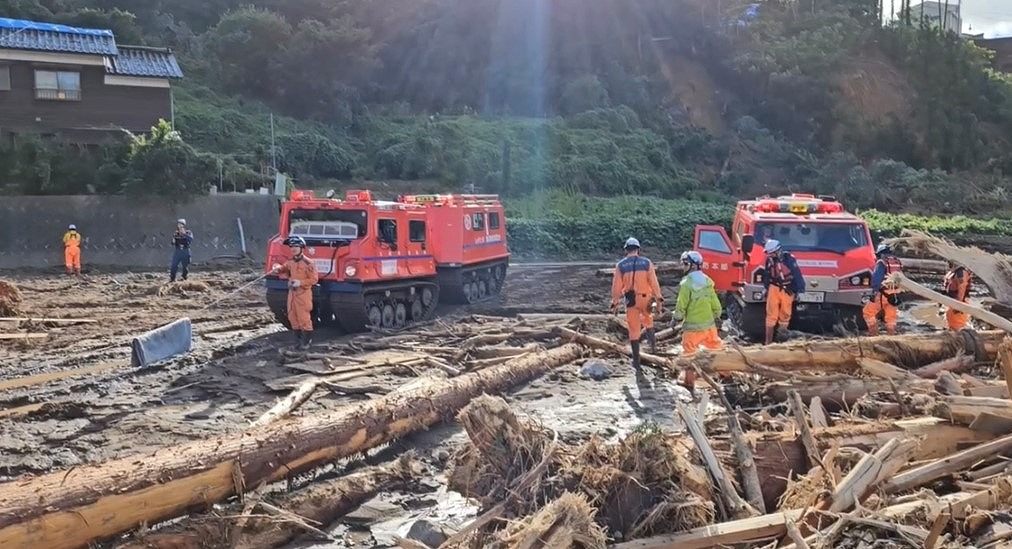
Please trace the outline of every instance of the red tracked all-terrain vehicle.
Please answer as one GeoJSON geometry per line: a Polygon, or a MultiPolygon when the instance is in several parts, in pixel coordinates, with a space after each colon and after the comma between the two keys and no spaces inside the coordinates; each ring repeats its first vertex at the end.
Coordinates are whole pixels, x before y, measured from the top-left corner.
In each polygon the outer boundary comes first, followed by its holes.
{"type": "MultiPolygon", "coordinates": [[[[497,195],[406,195],[394,201],[373,200],[370,191],[348,190],[344,199],[318,198],[310,191],[296,190],[281,206],[279,233],[269,243],[265,270],[292,257],[284,242],[290,235],[300,236],[308,243],[304,254],[315,263],[321,279],[313,289],[313,325],[334,323],[349,332],[363,331],[368,326],[395,328],[432,317],[439,302],[466,304],[487,300],[499,294],[505,279],[509,257],[503,208],[497,195]]],[[[266,300],[277,320],[287,326],[287,279],[268,273],[266,300]]]]}
{"type": "Polygon", "coordinates": [[[696,226],[694,246],[704,258],[703,271],[714,280],[716,288],[722,295],[731,325],[742,335],[758,340],[764,337],[766,294],[761,281],[766,257],[763,248],[768,239],[778,240],[796,259],[807,286],[794,305],[791,328],[814,332],[824,332],[840,325],[851,330],[866,328],[860,311],[872,296],[871,277],[875,257],[867,222],[846,210],[834,197],[794,194],[788,196],[758,198],[737,203],[730,237],[722,226],[696,226]]]}

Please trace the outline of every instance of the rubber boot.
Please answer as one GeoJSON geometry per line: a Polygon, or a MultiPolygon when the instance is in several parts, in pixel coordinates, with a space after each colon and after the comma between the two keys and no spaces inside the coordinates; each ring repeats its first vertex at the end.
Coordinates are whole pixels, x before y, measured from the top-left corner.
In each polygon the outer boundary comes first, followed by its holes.
{"type": "Polygon", "coordinates": [[[301,331],[302,339],[300,347],[301,350],[308,350],[312,342],[312,331],[301,331]]]}
{"type": "Polygon", "coordinates": [[[695,370],[691,368],[685,370],[684,377],[683,386],[695,397],[694,383],[695,385],[696,375],[695,370]]]}
{"type": "Polygon", "coordinates": [[[767,326],[765,329],[765,345],[769,345],[773,342],[776,326],[767,326]]]}
{"type": "Polygon", "coordinates": [[[293,330],[294,337],[295,341],[295,348],[300,348],[302,343],[302,331],[300,330],[293,330]]]}
{"type": "Polygon", "coordinates": [[[630,342],[632,353],[632,366],[637,372],[641,371],[640,358],[640,341],[632,341],[630,342]]]}
{"type": "Polygon", "coordinates": [[[656,338],[656,333],[654,328],[650,328],[645,331],[646,338],[649,345],[650,353],[655,354],[657,353],[656,338]]]}

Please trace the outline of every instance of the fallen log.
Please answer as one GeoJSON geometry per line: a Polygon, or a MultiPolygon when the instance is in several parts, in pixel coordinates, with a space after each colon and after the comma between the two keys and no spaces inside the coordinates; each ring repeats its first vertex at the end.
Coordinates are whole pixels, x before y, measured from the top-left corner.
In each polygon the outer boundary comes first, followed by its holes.
{"type": "Polygon", "coordinates": [[[0,340],[17,340],[40,339],[47,338],[49,333],[6,333],[4,334],[0,334],[0,340]]]}
{"type": "Polygon", "coordinates": [[[935,291],[911,280],[901,273],[893,273],[889,278],[897,285],[910,292],[953,309],[967,314],[979,320],[1006,332],[1012,332],[1012,322],[1005,318],[985,309],[957,300],[935,291]]]}
{"type": "Polygon", "coordinates": [[[960,471],[985,458],[993,458],[1008,450],[1012,449],[1012,435],[1004,437],[987,442],[903,472],[895,476],[882,487],[889,493],[913,489],[943,477],[960,471]]]}
{"type": "MultiPolygon", "coordinates": [[[[328,525],[353,510],[379,492],[408,481],[420,474],[422,466],[412,457],[406,456],[393,463],[370,467],[333,479],[315,482],[300,490],[270,498],[273,505],[322,526],[328,525]]],[[[232,547],[238,549],[272,549],[287,543],[304,531],[300,526],[292,522],[253,517],[248,520],[237,536],[231,536],[231,522],[215,517],[195,517],[180,527],[171,527],[164,532],[158,531],[141,535],[136,540],[120,546],[115,549],[201,549],[207,547],[232,547]]]]}
{"type": "MultiPolygon", "coordinates": [[[[752,370],[752,365],[776,368],[787,371],[812,370],[820,371],[853,372],[859,368],[858,358],[869,358],[911,369],[952,357],[961,352],[971,355],[977,354],[976,344],[971,350],[961,334],[950,332],[939,332],[930,334],[883,336],[778,344],[740,349],[728,348],[719,351],[700,353],[676,359],[674,363],[677,368],[685,369],[694,364],[710,372],[743,372],[752,370]]],[[[982,349],[982,360],[991,361],[996,358],[998,346],[1006,334],[1001,331],[987,331],[977,333],[982,349]]]]}
{"type": "Polygon", "coordinates": [[[658,536],[611,545],[611,549],[705,549],[724,546],[731,546],[782,537],[786,532],[787,521],[795,522],[803,516],[803,510],[792,510],[784,512],[765,515],[696,528],[682,533],[658,536]]]}
{"type": "Polygon", "coordinates": [[[963,266],[969,270],[986,285],[998,303],[1006,307],[1012,307],[1012,279],[1008,273],[1012,273],[1012,258],[1003,254],[986,252],[975,247],[957,246],[948,241],[933,237],[923,232],[907,229],[902,232],[901,237],[889,240],[889,242],[908,246],[916,250],[934,255],[963,266]]]}
{"type": "Polygon", "coordinates": [[[96,319],[83,319],[61,318],[34,318],[12,317],[5,317],[0,318],[0,322],[20,322],[43,323],[79,324],[92,324],[100,322],[96,319]]]}
{"type": "Polygon", "coordinates": [[[426,427],[456,413],[472,399],[484,393],[497,393],[528,381],[579,357],[583,347],[569,344],[492,368],[432,383],[411,392],[393,393],[334,411],[285,420],[248,432],[213,439],[201,440],[143,455],[46,474],[30,479],[0,484],[0,547],[46,547],[50,549],[77,549],[99,539],[111,537],[145,522],[151,524],[184,514],[191,508],[218,502],[247,488],[280,480],[343,457],[350,456],[426,427]]]}
{"type": "Polygon", "coordinates": [[[935,377],[944,371],[959,372],[971,368],[975,362],[974,356],[970,355],[959,355],[954,357],[936,362],[913,370],[912,373],[923,378],[931,378],[935,377]]]}
{"type": "MultiPolygon", "coordinates": [[[[880,379],[865,379],[857,378],[848,380],[819,382],[806,381],[798,383],[782,382],[775,382],[767,384],[764,389],[764,393],[768,398],[781,402],[788,402],[790,392],[796,391],[805,403],[809,403],[812,399],[817,398],[830,409],[838,409],[851,406],[862,397],[869,394],[893,391],[893,381],[880,379]]],[[[930,392],[933,383],[927,379],[915,384],[906,384],[896,383],[897,387],[923,392],[930,392]]]]}
{"type": "Polygon", "coordinates": [[[991,398],[956,395],[940,396],[932,415],[964,425],[970,425],[980,414],[987,413],[999,416],[1007,416],[1012,417],[1012,400],[1000,398],[991,398]]]}
{"type": "MultiPolygon", "coordinates": [[[[631,348],[627,345],[612,342],[586,335],[564,327],[556,327],[555,331],[565,341],[575,342],[588,347],[631,357],[632,353],[631,348]]],[[[640,355],[641,359],[644,363],[670,369],[672,366],[672,361],[666,358],[641,351],[640,355]]]]}

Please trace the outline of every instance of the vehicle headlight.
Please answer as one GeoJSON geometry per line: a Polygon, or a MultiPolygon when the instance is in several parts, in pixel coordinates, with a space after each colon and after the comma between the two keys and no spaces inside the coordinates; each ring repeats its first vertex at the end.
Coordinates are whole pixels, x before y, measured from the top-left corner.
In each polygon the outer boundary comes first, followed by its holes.
{"type": "Polygon", "coordinates": [[[348,277],[354,277],[357,273],[357,269],[355,265],[347,265],[344,270],[345,275],[348,277]]]}
{"type": "Polygon", "coordinates": [[[858,276],[853,276],[850,280],[851,284],[855,286],[860,285],[862,279],[858,276]]]}

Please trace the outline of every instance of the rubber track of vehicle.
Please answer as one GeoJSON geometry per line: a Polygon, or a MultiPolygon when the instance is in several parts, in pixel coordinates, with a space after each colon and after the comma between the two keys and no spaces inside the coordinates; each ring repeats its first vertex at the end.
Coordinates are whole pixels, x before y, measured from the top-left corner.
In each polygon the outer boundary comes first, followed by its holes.
{"type": "Polygon", "coordinates": [[[368,325],[367,306],[370,296],[389,290],[398,291],[406,288],[430,286],[434,293],[433,303],[423,313],[423,321],[432,318],[439,303],[440,294],[438,285],[432,281],[411,281],[409,282],[396,282],[368,287],[366,292],[353,294],[347,293],[330,293],[330,299],[331,309],[334,313],[342,329],[350,333],[366,331],[368,325]]]}
{"type": "Polygon", "coordinates": [[[504,260],[499,260],[467,268],[458,269],[451,273],[441,273],[439,279],[440,285],[447,289],[446,303],[458,305],[476,304],[492,300],[501,293],[506,277],[506,273],[508,269],[508,263],[504,260]],[[467,302],[463,289],[463,280],[465,276],[476,270],[485,269],[491,269],[500,265],[503,267],[503,278],[494,292],[489,292],[484,299],[477,299],[467,302]]]}

